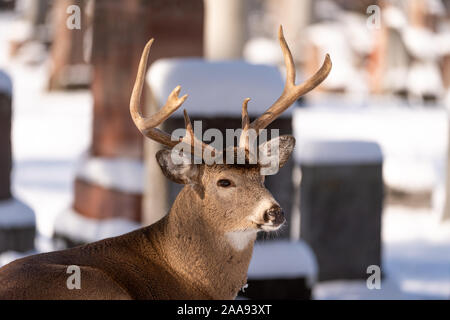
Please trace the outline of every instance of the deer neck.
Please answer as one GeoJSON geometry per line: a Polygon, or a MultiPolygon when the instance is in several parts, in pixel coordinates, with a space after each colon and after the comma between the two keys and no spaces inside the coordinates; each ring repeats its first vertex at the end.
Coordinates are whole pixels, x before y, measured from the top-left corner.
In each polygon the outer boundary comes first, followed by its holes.
{"type": "Polygon", "coordinates": [[[253,245],[256,238],[256,232],[249,234],[220,234],[209,227],[201,217],[209,210],[215,210],[203,205],[202,201],[192,187],[186,185],[180,193],[162,224],[161,232],[158,236],[162,253],[171,269],[198,291],[203,298],[222,299],[234,299],[247,280],[247,273],[253,249],[253,245]]]}

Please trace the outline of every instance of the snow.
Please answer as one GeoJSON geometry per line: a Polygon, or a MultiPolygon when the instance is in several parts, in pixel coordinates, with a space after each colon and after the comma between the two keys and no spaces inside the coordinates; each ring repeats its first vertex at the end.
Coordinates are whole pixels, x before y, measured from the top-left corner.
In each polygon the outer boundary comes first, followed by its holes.
{"type": "Polygon", "coordinates": [[[367,87],[364,73],[358,70],[353,65],[354,55],[350,43],[355,39],[349,39],[350,35],[346,34],[346,28],[341,23],[333,22],[329,22],[312,25],[307,28],[305,34],[308,40],[313,46],[317,47],[319,57],[325,57],[326,54],[330,54],[331,59],[333,63],[333,67],[328,77],[321,85],[324,88],[335,90],[344,89],[351,92],[356,91],[363,92],[367,91],[367,87]]]}
{"type": "MultiPolygon", "coordinates": [[[[182,108],[186,109],[191,116],[241,116],[241,106],[245,98],[251,98],[248,109],[250,115],[260,115],[278,99],[284,88],[284,81],[277,67],[265,65],[256,65],[241,61],[234,61],[212,62],[194,58],[187,58],[183,59],[161,59],[153,63],[148,72],[147,81],[157,102],[161,107],[166,101],[168,96],[176,86],[181,85],[182,89],[181,96],[188,93],[189,97],[183,105],[175,114],[182,115],[182,108]]],[[[282,116],[289,116],[291,111],[287,111],[282,116]]]]}
{"type": "Polygon", "coordinates": [[[138,223],[132,222],[130,220],[121,218],[115,218],[104,220],[97,220],[85,218],[72,209],[67,209],[56,217],[55,224],[55,233],[61,234],[71,239],[80,241],[81,242],[94,242],[106,238],[118,236],[135,230],[141,227],[138,223]]]}
{"type": "Polygon", "coordinates": [[[0,228],[15,228],[20,227],[35,226],[35,216],[33,210],[22,202],[14,198],[12,199],[0,201],[0,228]]]}
{"type": "Polygon", "coordinates": [[[450,31],[447,25],[445,29],[440,31],[440,33],[436,34],[436,43],[438,44],[438,48],[437,48],[439,56],[445,56],[450,54],[450,31]]]}
{"type": "Polygon", "coordinates": [[[441,43],[443,37],[425,28],[409,26],[402,30],[402,38],[409,54],[416,59],[409,68],[407,79],[407,85],[409,92],[418,97],[425,94],[431,94],[438,97],[442,95],[444,90],[442,80],[441,70],[437,60],[440,58],[440,54],[444,53],[446,45],[441,43]]]}
{"type": "Polygon", "coordinates": [[[10,31],[8,34],[5,34],[6,39],[10,41],[24,42],[24,41],[28,40],[32,37],[33,33],[33,27],[32,23],[27,21],[24,19],[18,19],[11,23],[9,27],[10,31]]]}
{"type": "Polygon", "coordinates": [[[391,281],[387,280],[382,282],[382,286],[381,290],[370,290],[367,288],[366,281],[360,280],[353,280],[349,281],[331,281],[324,283],[320,283],[315,286],[313,290],[313,298],[316,300],[397,300],[410,299],[414,298],[403,293],[397,285],[391,281]]]}
{"type": "Polygon", "coordinates": [[[433,95],[439,97],[444,93],[444,89],[442,81],[441,72],[438,64],[433,62],[413,62],[408,70],[407,81],[407,87],[410,92],[414,95],[419,97],[425,94],[433,95]]]}
{"type": "Polygon", "coordinates": [[[375,143],[366,141],[301,141],[295,150],[295,158],[300,164],[311,165],[320,165],[329,164],[333,165],[346,164],[367,164],[382,163],[382,154],[379,145],[375,143]]]}
{"type": "Polygon", "coordinates": [[[357,54],[364,55],[368,55],[373,51],[374,43],[374,38],[370,30],[367,26],[367,16],[357,13],[349,12],[345,12],[338,16],[340,21],[344,27],[344,31],[347,39],[350,39],[349,44],[357,54]]]}
{"type": "Polygon", "coordinates": [[[13,251],[8,251],[1,254],[0,255],[0,267],[1,267],[21,258],[25,257],[29,255],[35,254],[38,252],[34,251],[31,251],[23,253],[21,253],[13,251]]]}
{"type": "Polygon", "coordinates": [[[403,207],[392,207],[386,210],[387,215],[383,222],[383,238],[390,245],[385,247],[384,254],[385,260],[384,267],[389,275],[395,280],[402,291],[417,298],[449,299],[450,295],[450,222],[442,223],[430,214],[428,210],[420,209],[412,210],[412,212],[405,211],[403,207]]]}
{"type": "Polygon", "coordinates": [[[398,8],[392,5],[391,5],[386,7],[386,8],[382,10],[382,16],[383,20],[387,27],[399,30],[403,29],[407,24],[407,20],[404,13],[398,8]]]}
{"type": "Polygon", "coordinates": [[[144,166],[141,160],[120,158],[89,158],[82,162],[76,176],[86,181],[110,189],[121,191],[128,193],[133,193],[142,194],[144,187],[144,166]]]}
{"type": "Polygon", "coordinates": [[[433,32],[425,28],[420,27],[408,26],[402,31],[402,36],[404,43],[407,48],[409,53],[414,57],[421,60],[436,60],[438,56],[438,50],[439,46],[437,42],[437,38],[433,32]]]}
{"type": "Polygon", "coordinates": [[[12,93],[12,83],[10,77],[4,72],[0,70],[0,93],[6,94],[7,95],[11,97],[12,93]]]}
{"type": "Polygon", "coordinates": [[[255,244],[252,258],[249,266],[248,275],[248,279],[288,279],[305,277],[310,287],[315,283],[317,275],[317,262],[314,254],[308,245],[302,241],[297,242],[279,241],[273,241],[255,244]]]}
{"type": "Polygon", "coordinates": [[[283,63],[283,56],[278,41],[272,39],[259,37],[250,39],[245,45],[243,53],[245,60],[251,63],[258,64],[279,65],[277,64],[283,63]]]}
{"type": "Polygon", "coordinates": [[[18,59],[24,63],[30,65],[37,65],[41,64],[45,62],[49,55],[47,48],[44,44],[36,40],[28,41],[21,46],[17,53],[18,59]]]}

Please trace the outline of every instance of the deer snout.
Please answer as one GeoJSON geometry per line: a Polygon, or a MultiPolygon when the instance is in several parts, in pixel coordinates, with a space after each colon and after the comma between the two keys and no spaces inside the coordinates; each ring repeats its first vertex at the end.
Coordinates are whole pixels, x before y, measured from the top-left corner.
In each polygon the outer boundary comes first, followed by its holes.
{"type": "Polygon", "coordinates": [[[271,225],[275,227],[280,226],[285,222],[285,218],[283,209],[278,205],[274,205],[264,213],[264,219],[265,223],[271,223],[271,225]]]}

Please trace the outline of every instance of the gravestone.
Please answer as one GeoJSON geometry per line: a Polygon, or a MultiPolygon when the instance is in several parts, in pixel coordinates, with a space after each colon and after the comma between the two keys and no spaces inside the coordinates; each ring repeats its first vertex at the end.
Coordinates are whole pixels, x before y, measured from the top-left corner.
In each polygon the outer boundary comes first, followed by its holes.
{"type": "Polygon", "coordinates": [[[381,266],[381,218],[383,199],[382,156],[380,148],[377,143],[358,141],[303,141],[299,146],[295,155],[302,172],[300,190],[301,238],[309,244],[317,257],[319,269],[319,280],[350,279],[367,279],[367,268],[372,265],[381,266]]]}
{"type": "Polygon", "coordinates": [[[0,170],[0,200],[3,200],[11,198],[10,185],[11,180],[10,177],[12,166],[11,143],[11,131],[12,109],[12,84],[8,75],[0,71],[0,119],[1,123],[0,128],[0,170]]]}
{"type": "Polygon", "coordinates": [[[93,19],[93,43],[91,60],[93,69],[92,90],[94,109],[92,136],[92,145],[86,158],[82,161],[74,183],[74,202],[71,208],[63,212],[55,223],[55,238],[62,239],[67,245],[98,240],[105,235],[112,236],[111,232],[104,234],[102,225],[117,225],[113,228],[123,233],[124,228],[138,228],[142,221],[142,200],[143,188],[141,184],[144,167],[142,162],[143,150],[142,135],[136,128],[130,116],[129,107],[130,98],[143,48],[149,39],[154,38],[155,42],[150,55],[150,63],[159,57],[175,56],[201,56],[203,52],[203,1],[156,0],[152,1],[131,0],[125,1],[95,0],[93,19]],[[83,236],[83,225],[94,230],[89,238],[83,236]],[[95,225],[88,227],[88,222],[96,221],[95,225]]]}
{"type": "Polygon", "coordinates": [[[27,206],[18,200],[14,199],[11,193],[11,179],[10,179],[12,167],[11,136],[12,102],[12,84],[8,75],[0,70],[0,253],[7,251],[12,251],[25,252],[34,248],[35,226],[35,220],[33,211],[27,206]]]}
{"type": "MultiPolygon", "coordinates": [[[[251,121],[263,114],[282,93],[284,86],[283,78],[277,67],[250,64],[239,60],[233,61],[209,62],[202,59],[161,59],[154,63],[149,71],[147,81],[150,94],[148,114],[153,114],[163,106],[172,90],[178,85],[182,86],[182,95],[189,94],[188,98],[180,109],[175,112],[163,125],[164,131],[171,133],[176,129],[185,128],[182,109],[186,109],[192,121],[201,121],[203,133],[210,128],[220,129],[225,139],[225,129],[240,129],[242,125],[241,114],[243,100],[248,97],[252,99],[247,107],[251,121]]],[[[155,153],[162,146],[146,138],[146,146],[148,150],[147,169],[147,182],[144,205],[147,223],[153,223],[165,215],[183,186],[168,181],[162,174],[155,160],[155,153]]],[[[289,160],[287,164],[275,175],[266,177],[265,185],[285,211],[288,226],[289,226],[293,192],[292,177],[293,160],[289,160]]],[[[292,107],[287,110],[267,128],[269,138],[271,129],[279,129],[279,135],[292,134],[292,107]]],[[[284,227],[278,234],[277,238],[289,238],[289,227],[284,227]]]]}
{"type": "Polygon", "coordinates": [[[15,0],[0,0],[0,10],[10,10],[14,9],[15,5],[15,0]]]}

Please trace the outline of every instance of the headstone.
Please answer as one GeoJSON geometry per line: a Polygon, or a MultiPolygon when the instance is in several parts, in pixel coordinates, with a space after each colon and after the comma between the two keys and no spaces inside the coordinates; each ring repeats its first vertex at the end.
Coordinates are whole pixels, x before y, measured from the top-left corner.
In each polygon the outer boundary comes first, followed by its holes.
{"type": "MultiPolygon", "coordinates": [[[[192,121],[201,121],[203,132],[211,128],[219,129],[225,138],[225,129],[240,129],[242,125],[241,114],[243,100],[248,97],[252,99],[247,107],[251,121],[264,113],[282,93],[284,86],[282,75],[276,67],[250,64],[243,61],[209,62],[201,59],[161,59],[154,63],[149,71],[147,81],[151,95],[148,114],[153,114],[163,106],[171,91],[178,85],[182,85],[182,93],[190,96],[180,109],[175,112],[163,125],[165,131],[171,133],[176,129],[185,128],[182,109],[186,109],[192,121]]],[[[155,159],[155,153],[161,146],[146,138],[148,148],[147,173],[146,181],[153,182],[146,185],[146,198],[144,204],[147,223],[155,222],[165,215],[183,186],[168,181],[161,173],[155,159]]],[[[293,191],[292,176],[293,161],[291,160],[275,175],[266,177],[265,184],[283,208],[289,225],[293,191]]],[[[286,111],[267,128],[270,135],[270,129],[279,129],[279,135],[292,134],[292,107],[286,111]]],[[[278,237],[289,237],[289,228],[284,228],[280,232],[278,237]]]]}
{"type": "Polygon", "coordinates": [[[301,238],[309,244],[317,257],[319,268],[319,280],[350,279],[367,279],[367,268],[372,265],[381,266],[381,218],[383,202],[382,157],[380,148],[376,143],[360,141],[304,141],[298,148],[296,154],[296,160],[300,166],[302,174],[300,190],[301,238]]]}
{"type": "MultiPolygon", "coordinates": [[[[128,106],[138,66],[143,48],[150,38],[156,38],[150,57],[150,63],[161,56],[201,56],[203,52],[203,0],[197,0],[188,2],[175,0],[142,1],[138,0],[120,1],[96,0],[93,19],[93,43],[91,60],[93,67],[92,91],[94,103],[94,111],[92,144],[88,157],[83,161],[75,180],[75,195],[72,209],[62,213],[55,226],[55,235],[69,245],[80,242],[82,237],[76,237],[76,232],[83,234],[83,227],[72,231],[63,217],[78,215],[79,226],[88,219],[95,220],[101,224],[125,219],[129,222],[127,226],[139,226],[142,219],[142,187],[130,184],[129,180],[135,180],[135,184],[142,181],[143,173],[143,138],[131,119],[128,106]]],[[[100,236],[100,231],[93,235],[100,236]]],[[[99,239],[88,238],[91,241],[99,239]]]]}
{"type": "Polygon", "coordinates": [[[296,242],[282,241],[273,241],[262,243],[256,243],[254,249],[248,272],[247,285],[238,295],[254,300],[310,300],[312,297],[312,289],[317,278],[317,264],[315,256],[309,246],[303,241],[296,242]]]}
{"type": "Polygon", "coordinates": [[[12,166],[11,141],[11,131],[12,109],[12,84],[8,75],[0,71],[0,156],[0,200],[5,200],[11,198],[10,185],[11,181],[10,177],[12,166]]]}
{"type": "Polygon", "coordinates": [[[15,0],[0,0],[0,10],[10,10],[14,9],[15,5],[15,0]]]}
{"type": "Polygon", "coordinates": [[[11,133],[12,107],[12,83],[8,75],[0,70],[0,252],[13,251],[25,252],[34,248],[35,226],[35,220],[33,211],[27,206],[21,202],[13,198],[11,192],[11,181],[10,177],[12,168],[11,133]]]}

